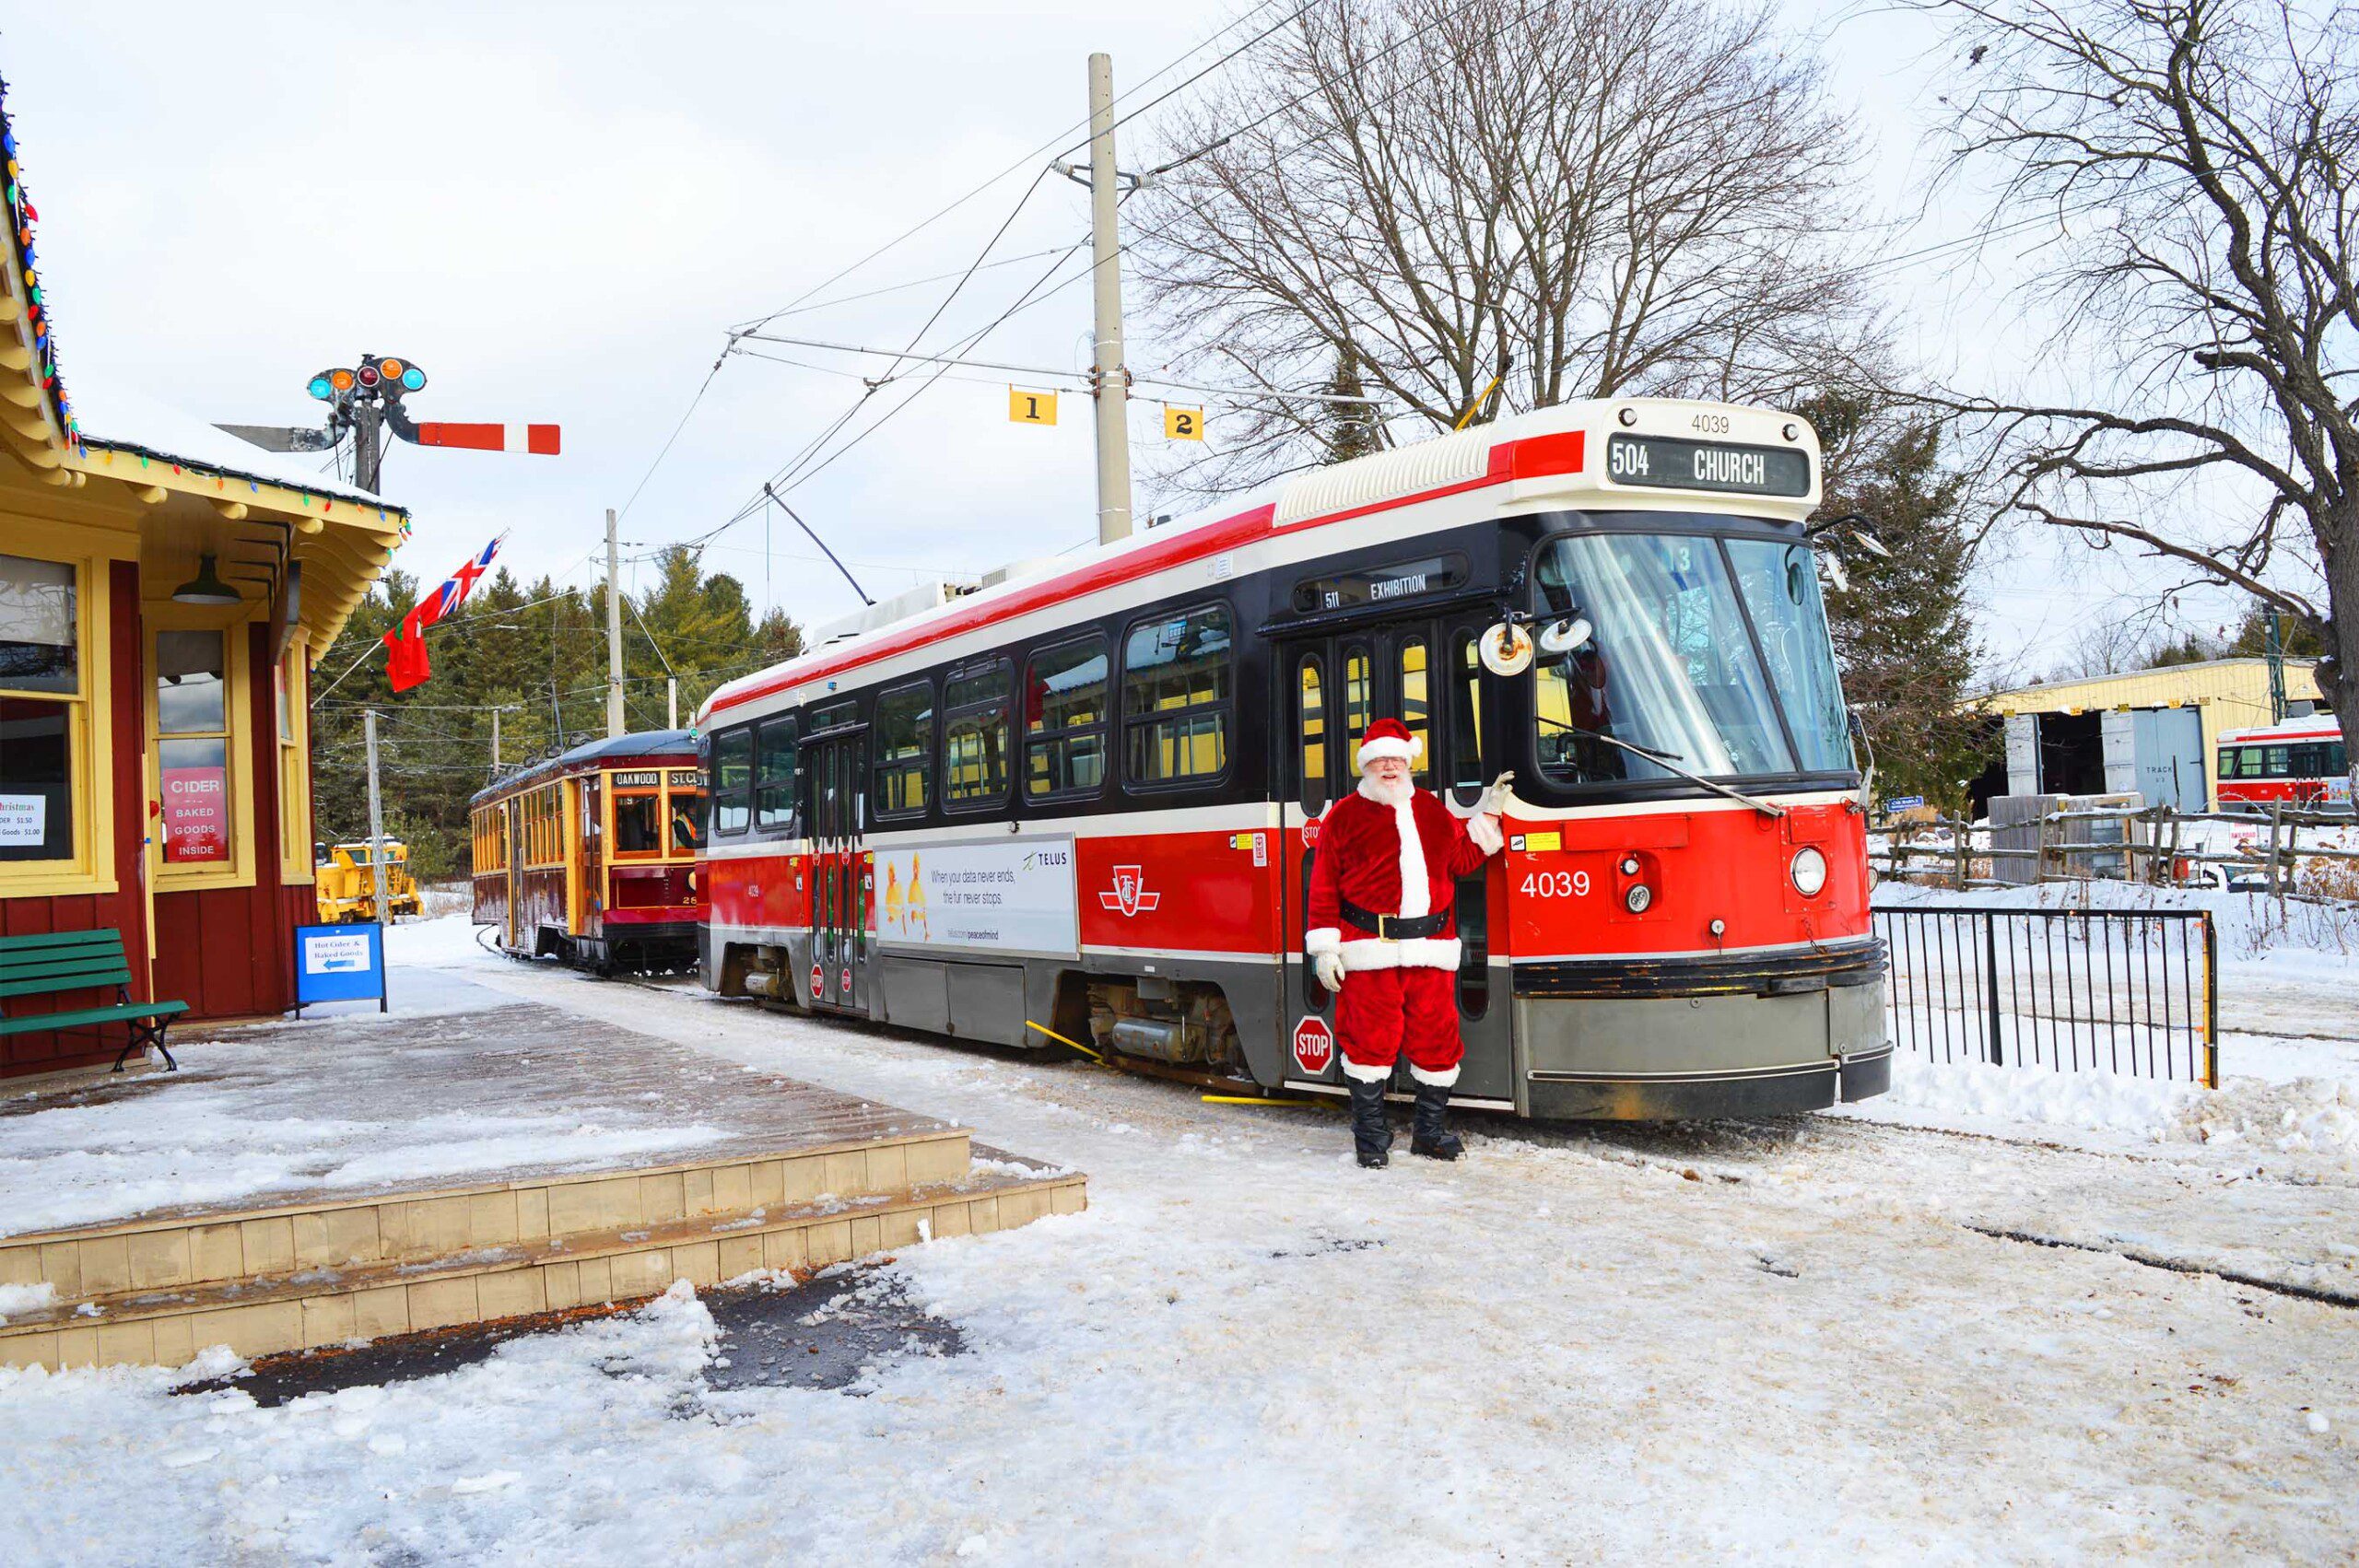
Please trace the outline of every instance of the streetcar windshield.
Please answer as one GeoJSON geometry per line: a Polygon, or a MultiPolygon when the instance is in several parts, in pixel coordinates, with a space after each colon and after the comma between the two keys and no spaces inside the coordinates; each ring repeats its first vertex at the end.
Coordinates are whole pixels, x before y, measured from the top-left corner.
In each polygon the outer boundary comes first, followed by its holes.
{"type": "Polygon", "coordinates": [[[1535,576],[1542,648],[1536,669],[1537,752],[1543,773],[1562,785],[1676,778],[1679,773],[1627,748],[1651,749],[1685,772],[1719,778],[1849,770],[1848,725],[1810,549],[1798,543],[1654,534],[1588,534],[1557,539],[1542,551],[1535,576]],[[1552,651],[1549,645],[1570,637],[1571,646],[1552,651]]]}

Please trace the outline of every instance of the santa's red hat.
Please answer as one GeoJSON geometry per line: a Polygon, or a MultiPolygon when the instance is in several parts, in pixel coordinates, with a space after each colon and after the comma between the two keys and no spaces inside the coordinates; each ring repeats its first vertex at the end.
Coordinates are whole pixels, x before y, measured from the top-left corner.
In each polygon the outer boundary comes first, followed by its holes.
{"type": "Polygon", "coordinates": [[[1401,720],[1387,718],[1375,720],[1365,732],[1358,746],[1357,766],[1364,772],[1371,760],[1385,757],[1396,757],[1404,761],[1413,761],[1424,749],[1422,738],[1413,734],[1401,720]]]}

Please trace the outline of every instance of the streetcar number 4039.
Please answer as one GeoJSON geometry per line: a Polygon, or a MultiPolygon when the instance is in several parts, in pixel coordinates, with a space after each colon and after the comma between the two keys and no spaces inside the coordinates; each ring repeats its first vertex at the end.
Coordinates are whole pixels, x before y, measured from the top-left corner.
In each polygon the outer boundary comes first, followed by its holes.
{"type": "Polygon", "coordinates": [[[1590,889],[1590,876],[1586,871],[1566,872],[1537,871],[1527,873],[1519,890],[1524,896],[1544,898],[1573,897],[1586,896],[1590,889]]]}

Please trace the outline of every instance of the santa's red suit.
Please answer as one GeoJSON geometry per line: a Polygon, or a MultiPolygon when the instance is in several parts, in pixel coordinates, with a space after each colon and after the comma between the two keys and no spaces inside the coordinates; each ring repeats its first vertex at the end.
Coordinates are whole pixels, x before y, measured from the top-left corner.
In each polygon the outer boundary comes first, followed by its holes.
{"type": "Polygon", "coordinates": [[[1366,771],[1377,757],[1414,758],[1422,747],[1401,722],[1387,718],[1370,726],[1358,751],[1364,776],[1356,790],[1332,802],[1319,824],[1305,949],[1314,964],[1325,954],[1339,955],[1343,973],[1336,1019],[1345,1076],[1362,1084],[1383,1084],[1405,1052],[1414,1080],[1439,1106],[1458,1078],[1462,1056],[1454,992],[1461,954],[1453,901],[1457,883],[1502,847],[1497,818],[1481,813],[1461,822],[1433,792],[1418,790],[1406,778],[1389,788],[1366,771]]]}

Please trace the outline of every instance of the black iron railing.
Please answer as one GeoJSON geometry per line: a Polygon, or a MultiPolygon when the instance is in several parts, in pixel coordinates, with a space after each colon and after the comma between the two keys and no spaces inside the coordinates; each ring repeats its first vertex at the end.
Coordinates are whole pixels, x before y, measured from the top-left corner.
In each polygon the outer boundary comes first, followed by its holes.
{"type": "Polygon", "coordinates": [[[1890,1021],[1895,1047],[1938,1061],[1966,1060],[2189,1082],[2218,1087],[2216,951],[2211,915],[2201,910],[2047,909],[1949,906],[1906,906],[1873,909],[1874,927],[1890,947],[1890,1021]]]}

